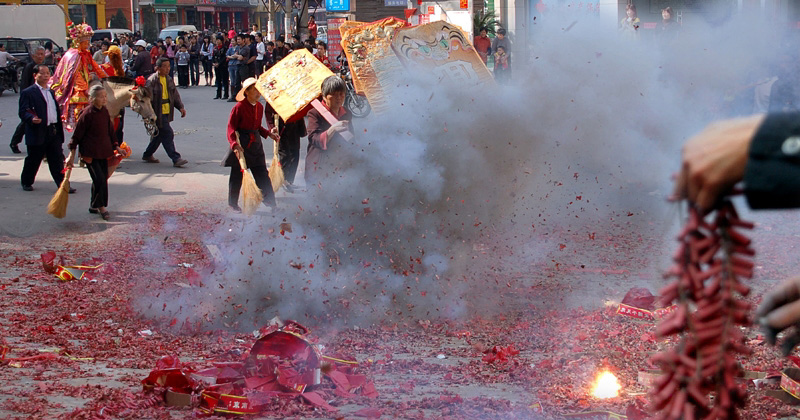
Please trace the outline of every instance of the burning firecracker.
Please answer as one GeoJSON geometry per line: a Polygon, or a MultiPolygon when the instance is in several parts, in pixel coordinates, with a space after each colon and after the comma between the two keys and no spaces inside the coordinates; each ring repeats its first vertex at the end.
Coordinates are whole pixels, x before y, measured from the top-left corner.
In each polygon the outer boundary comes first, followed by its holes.
{"type": "Polygon", "coordinates": [[[619,393],[621,386],[616,376],[612,372],[605,370],[598,375],[592,390],[592,396],[601,399],[613,398],[619,396],[619,393]]]}
{"type": "Polygon", "coordinates": [[[754,255],[749,239],[741,233],[741,229],[751,229],[754,224],[740,220],[735,208],[729,201],[725,201],[712,215],[705,217],[697,210],[690,207],[688,222],[678,236],[679,246],[673,258],[675,264],[666,275],[675,280],[660,292],[665,302],[677,301],[677,309],[659,323],[656,333],[662,337],[679,335],[678,343],[671,350],[653,356],[653,362],[659,365],[665,373],[654,382],[653,403],[661,419],[739,419],[737,409],[745,405],[746,389],[736,384],[735,378],[742,370],[735,356],[750,354],[739,326],[749,326],[748,312],[751,306],[741,298],[747,296],[750,290],[741,280],[752,277],[754,264],[749,258],[754,255]]]}

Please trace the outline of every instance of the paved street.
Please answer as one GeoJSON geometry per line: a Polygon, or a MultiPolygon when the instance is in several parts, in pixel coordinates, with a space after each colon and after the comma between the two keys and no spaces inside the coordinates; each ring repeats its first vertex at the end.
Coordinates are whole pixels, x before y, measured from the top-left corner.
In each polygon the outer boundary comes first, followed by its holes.
{"type": "MultiPolygon", "coordinates": [[[[188,112],[186,118],[181,119],[177,113],[174,124],[176,148],[190,163],[183,168],[174,168],[162,148],[154,155],[162,162],[156,165],[141,161],[141,155],[149,140],[142,123],[137,114],[127,109],[125,128],[125,140],[133,150],[133,156],[123,162],[109,181],[109,210],[113,217],[111,224],[123,223],[125,215],[150,209],[174,209],[184,207],[198,207],[212,211],[227,211],[227,185],[229,170],[220,166],[220,161],[226,149],[225,128],[232,103],[212,99],[216,91],[212,87],[200,86],[179,90],[188,112]]],[[[17,111],[19,95],[6,91],[0,99],[0,118],[3,122],[0,132],[2,143],[0,150],[0,195],[6,198],[0,204],[0,212],[15,217],[4,217],[0,224],[2,234],[27,237],[41,232],[74,229],[74,223],[87,221],[101,225],[105,223],[98,217],[88,214],[91,181],[87,170],[76,167],[71,178],[72,186],[79,191],[71,196],[66,219],[58,220],[46,214],[46,206],[56,189],[45,163],[41,167],[32,193],[21,190],[20,175],[25,154],[24,142],[21,146],[23,155],[11,154],[8,144],[18,122],[17,111]]],[[[269,160],[271,148],[266,147],[269,160]]],[[[302,183],[302,173],[296,178],[302,183]]],[[[304,155],[305,140],[303,140],[302,154],[304,155]]],[[[67,143],[71,134],[66,132],[67,143]]]]}

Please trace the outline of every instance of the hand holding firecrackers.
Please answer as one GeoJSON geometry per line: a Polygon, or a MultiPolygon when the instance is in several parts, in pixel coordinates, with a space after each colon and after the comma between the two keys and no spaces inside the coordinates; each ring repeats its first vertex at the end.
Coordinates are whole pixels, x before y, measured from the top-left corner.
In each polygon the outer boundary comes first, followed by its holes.
{"type": "Polygon", "coordinates": [[[674,197],[678,199],[685,198],[694,203],[703,211],[710,210],[722,194],[730,189],[744,177],[749,148],[755,133],[764,120],[763,114],[754,116],[719,122],[710,125],[700,133],[689,140],[683,147],[681,168],[674,188],[674,197]]]}

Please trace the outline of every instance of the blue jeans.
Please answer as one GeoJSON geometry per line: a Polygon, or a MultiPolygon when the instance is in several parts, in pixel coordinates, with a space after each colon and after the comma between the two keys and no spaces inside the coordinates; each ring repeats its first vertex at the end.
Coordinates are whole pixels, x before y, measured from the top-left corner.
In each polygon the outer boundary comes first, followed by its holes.
{"type": "Polygon", "coordinates": [[[155,153],[159,146],[163,144],[163,148],[174,164],[181,159],[181,155],[176,151],[174,143],[174,133],[170,125],[169,119],[169,115],[162,115],[161,125],[158,128],[158,134],[151,138],[150,142],[143,154],[143,158],[146,159],[150,157],[155,153]]]}
{"type": "Polygon", "coordinates": [[[239,80],[239,66],[228,66],[229,73],[231,90],[231,95],[234,96],[238,93],[239,87],[241,80],[239,80]]]}

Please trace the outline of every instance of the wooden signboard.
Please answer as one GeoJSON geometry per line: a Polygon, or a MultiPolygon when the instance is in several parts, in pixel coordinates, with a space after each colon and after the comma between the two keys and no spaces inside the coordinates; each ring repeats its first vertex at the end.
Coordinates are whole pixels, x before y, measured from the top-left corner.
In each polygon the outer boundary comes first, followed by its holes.
{"type": "Polygon", "coordinates": [[[292,52],[261,75],[256,83],[256,87],[267,101],[284,121],[292,121],[302,117],[312,101],[318,98],[321,94],[321,85],[326,78],[335,75],[306,49],[300,49],[292,52]]]}
{"type": "Polygon", "coordinates": [[[384,86],[398,73],[403,71],[403,67],[392,50],[391,43],[393,34],[400,28],[407,26],[408,22],[392,17],[378,21],[342,30],[342,46],[348,60],[356,92],[366,96],[374,112],[379,113],[387,108],[387,98],[389,86],[384,86]]]}
{"type": "Polygon", "coordinates": [[[399,59],[409,71],[425,74],[430,74],[438,80],[450,80],[460,86],[465,86],[487,84],[494,84],[494,79],[464,32],[456,25],[443,21],[437,21],[413,27],[399,29],[395,34],[392,41],[392,48],[399,59]]]}

